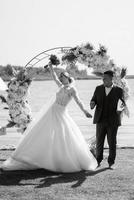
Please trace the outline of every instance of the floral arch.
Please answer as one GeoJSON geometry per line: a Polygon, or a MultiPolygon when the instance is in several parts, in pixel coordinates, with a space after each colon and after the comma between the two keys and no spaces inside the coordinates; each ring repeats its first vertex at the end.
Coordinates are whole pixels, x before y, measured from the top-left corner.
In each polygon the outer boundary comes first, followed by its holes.
{"type": "MultiPolygon", "coordinates": [[[[56,65],[60,64],[66,66],[66,69],[76,67],[76,65],[81,64],[82,64],[92,69],[92,73],[96,75],[101,77],[104,72],[108,70],[112,70],[114,72],[114,76],[113,80],[114,84],[122,88],[124,92],[124,97],[126,101],[129,97],[129,88],[126,80],[126,76],[127,68],[125,67],[121,67],[117,66],[107,53],[107,49],[103,45],[99,45],[99,48],[96,50],[91,43],[87,43],[85,44],[79,45],[75,47],[58,47],[47,50],[43,52],[42,52],[29,61],[25,66],[26,68],[29,67],[34,66],[43,61],[43,66],[44,64],[44,59],[47,65],[49,58],[50,60],[51,55],[56,55],[56,57],[58,57],[59,62],[54,65],[56,65]]],[[[129,112],[127,107],[124,114],[129,115],[129,112]]]]}
{"type": "MultiPolygon", "coordinates": [[[[107,49],[103,45],[99,45],[99,49],[97,50],[94,48],[92,44],[88,43],[75,47],[63,52],[64,54],[62,57],[62,62],[68,66],[73,67],[76,63],[80,63],[83,64],[89,68],[90,68],[94,69],[92,73],[98,76],[102,76],[103,73],[108,70],[112,70],[114,72],[114,76],[113,80],[114,84],[122,88],[124,92],[124,97],[126,101],[129,97],[129,88],[127,82],[125,78],[126,76],[127,68],[117,66],[107,53],[107,49]]],[[[128,117],[129,115],[129,111],[127,106],[126,105],[124,112],[128,117]]]]}
{"type": "MultiPolygon", "coordinates": [[[[63,68],[67,70],[71,68],[75,67],[75,70],[78,64],[82,64],[92,69],[92,73],[97,76],[101,76],[107,70],[112,70],[114,73],[114,84],[122,88],[124,92],[124,97],[126,101],[129,96],[129,88],[127,82],[125,78],[127,69],[124,67],[118,67],[113,61],[107,53],[107,49],[101,45],[99,47],[97,51],[90,43],[86,43],[75,47],[74,48],[70,47],[58,47],[47,50],[40,53],[33,58],[25,65],[25,69],[14,75],[14,79],[9,82],[8,87],[8,93],[6,98],[0,94],[1,101],[9,106],[5,109],[9,109],[10,120],[7,120],[10,122],[3,128],[8,128],[14,126],[20,129],[22,134],[31,120],[31,116],[29,108],[25,101],[29,86],[32,80],[29,76],[29,73],[24,73],[30,71],[26,69],[39,65],[42,66],[48,66],[48,62],[51,60],[55,66],[61,64],[61,68],[64,64],[63,68]]],[[[124,114],[129,115],[129,111],[127,105],[124,110],[124,114]]]]}
{"type": "Polygon", "coordinates": [[[113,59],[110,59],[110,57],[107,53],[107,49],[104,46],[100,45],[98,50],[95,50],[93,46],[89,43],[85,44],[80,45],[82,46],[77,46],[66,51],[65,49],[64,54],[62,58],[62,62],[68,66],[69,64],[71,68],[72,67],[77,63],[79,63],[83,64],[89,68],[90,68],[94,69],[92,73],[96,75],[101,77],[104,72],[108,70],[112,70],[114,73],[114,78],[113,80],[115,85],[116,85],[122,88],[124,92],[125,101],[126,100],[127,100],[129,96],[129,88],[126,81],[125,77],[126,77],[127,68],[123,67],[119,67],[114,63],[113,59]]]}

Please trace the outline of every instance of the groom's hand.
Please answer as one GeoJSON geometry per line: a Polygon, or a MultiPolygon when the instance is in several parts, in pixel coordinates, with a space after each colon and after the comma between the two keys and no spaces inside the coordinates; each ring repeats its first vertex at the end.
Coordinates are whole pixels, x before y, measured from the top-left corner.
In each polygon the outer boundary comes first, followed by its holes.
{"type": "Polygon", "coordinates": [[[95,105],[95,103],[96,102],[92,101],[90,103],[90,108],[93,109],[94,109],[95,105]]]}

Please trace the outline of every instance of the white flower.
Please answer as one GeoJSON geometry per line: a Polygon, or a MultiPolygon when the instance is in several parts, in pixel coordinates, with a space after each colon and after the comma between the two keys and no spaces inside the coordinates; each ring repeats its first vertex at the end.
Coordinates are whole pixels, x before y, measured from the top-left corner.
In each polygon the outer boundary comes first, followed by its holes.
{"type": "Polygon", "coordinates": [[[9,107],[9,114],[12,121],[16,123],[16,127],[19,127],[26,128],[28,124],[31,120],[31,111],[29,106],[27,102],[26,101],[27,96],[28,92],[29,85],[25,82],[22,84],[23,83],[14,79],[9,83],[8,90],[7,99],[7,103],[9,107]]]}
{"type": "MultiPolygon", "coordinates": [[[[72,53],[77,56],[77,62],[80,63],[81,63],[91,68],[93,68],[93,71],[98,72],[104,73],[105,71],[109,70],[113,70],[115,73],[114,80],[114,84],[122,88],[124,93],[125,100],[127,100],[129,96],[129,88],[127,84],[125,79],[123,78],[121,78],[121,68],[115,65],[112,59],[110,59],[110,57],[106,52],[103,54],[102,54],[99,52],[94,50],[90,44],[91,43],[86,43],[88,44],[83,44],[79,46],[78,46],[72,50],[70,50],[74,52],[72,53]]],[[[69,60],[65,60],[64,63],[65,65],[65,62],[68,66],[70,63],[70,67],[71,69],[71,65],[69,60]]],[[[106,48],[101,45],[105,51],[106,48]]],[[[66,55],[67,52],[63,52],[66,53],[63,55],[66,55]]]]}

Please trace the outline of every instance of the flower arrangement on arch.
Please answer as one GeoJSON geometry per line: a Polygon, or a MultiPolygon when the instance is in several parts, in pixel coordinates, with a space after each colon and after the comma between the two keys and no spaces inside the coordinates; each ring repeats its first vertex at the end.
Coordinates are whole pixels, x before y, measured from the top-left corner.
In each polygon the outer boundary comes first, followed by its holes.
{"type": "MultiPolygon", "coordinates": [[[[62,64],[66,64],[66,65],[71,67],[75,66],[76,63],[79,63],[84,65],[88,67],[93,69],[93,71],[92,73],[98,76],[102,76],[103,73],[108,70],[112,70],[114,73],[114,78],[113,80],[114,84],[122,88],[124,92],[124,97],[126,101],[129,97],[129,88],[126,79],[125,79],[127,71],[127,68],[123,67],[118,67],[113,61],[107,53],[107,50],[105,46],[101,45],[99,45],[99,49],[97,50],[94,48],[92,44],[88,43],[87,43],[79,46],[77,46],[68,50],[63,50],[62,63],[62,64]]],[[[125,114],[129,116],[129,112],[127,106],[126,109],[124,111],[125,114]]]]}
{"type": "Polygon", "coordinates": [[[31,110],[27,100],[28,90],[32,80],[28,77],[26,71],[24,70],[20,70],[15,76],[8,84],[7,97],[5,97],[1,95],[0,98],[2,102],[7,104],[7,108],[6,106],[5,109],[8,109],[10,118],[8,121],[8,123],[5,128],[9,128],[15,126],[22,134],[32,119],[31,114],[31,110]]]}

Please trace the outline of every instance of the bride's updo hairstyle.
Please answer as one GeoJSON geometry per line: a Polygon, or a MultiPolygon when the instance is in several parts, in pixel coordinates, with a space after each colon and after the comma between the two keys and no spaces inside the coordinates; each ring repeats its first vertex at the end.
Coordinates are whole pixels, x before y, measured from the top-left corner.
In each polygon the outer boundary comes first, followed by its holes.
{"type": "Polygon", "coordinates": [[[74,82],[74,78],[70,76],[71,75],[67,72],[61,72],[59,78],[59,79],[63,76],[67,78],[68,78],[70,84],[74,82]]]}

